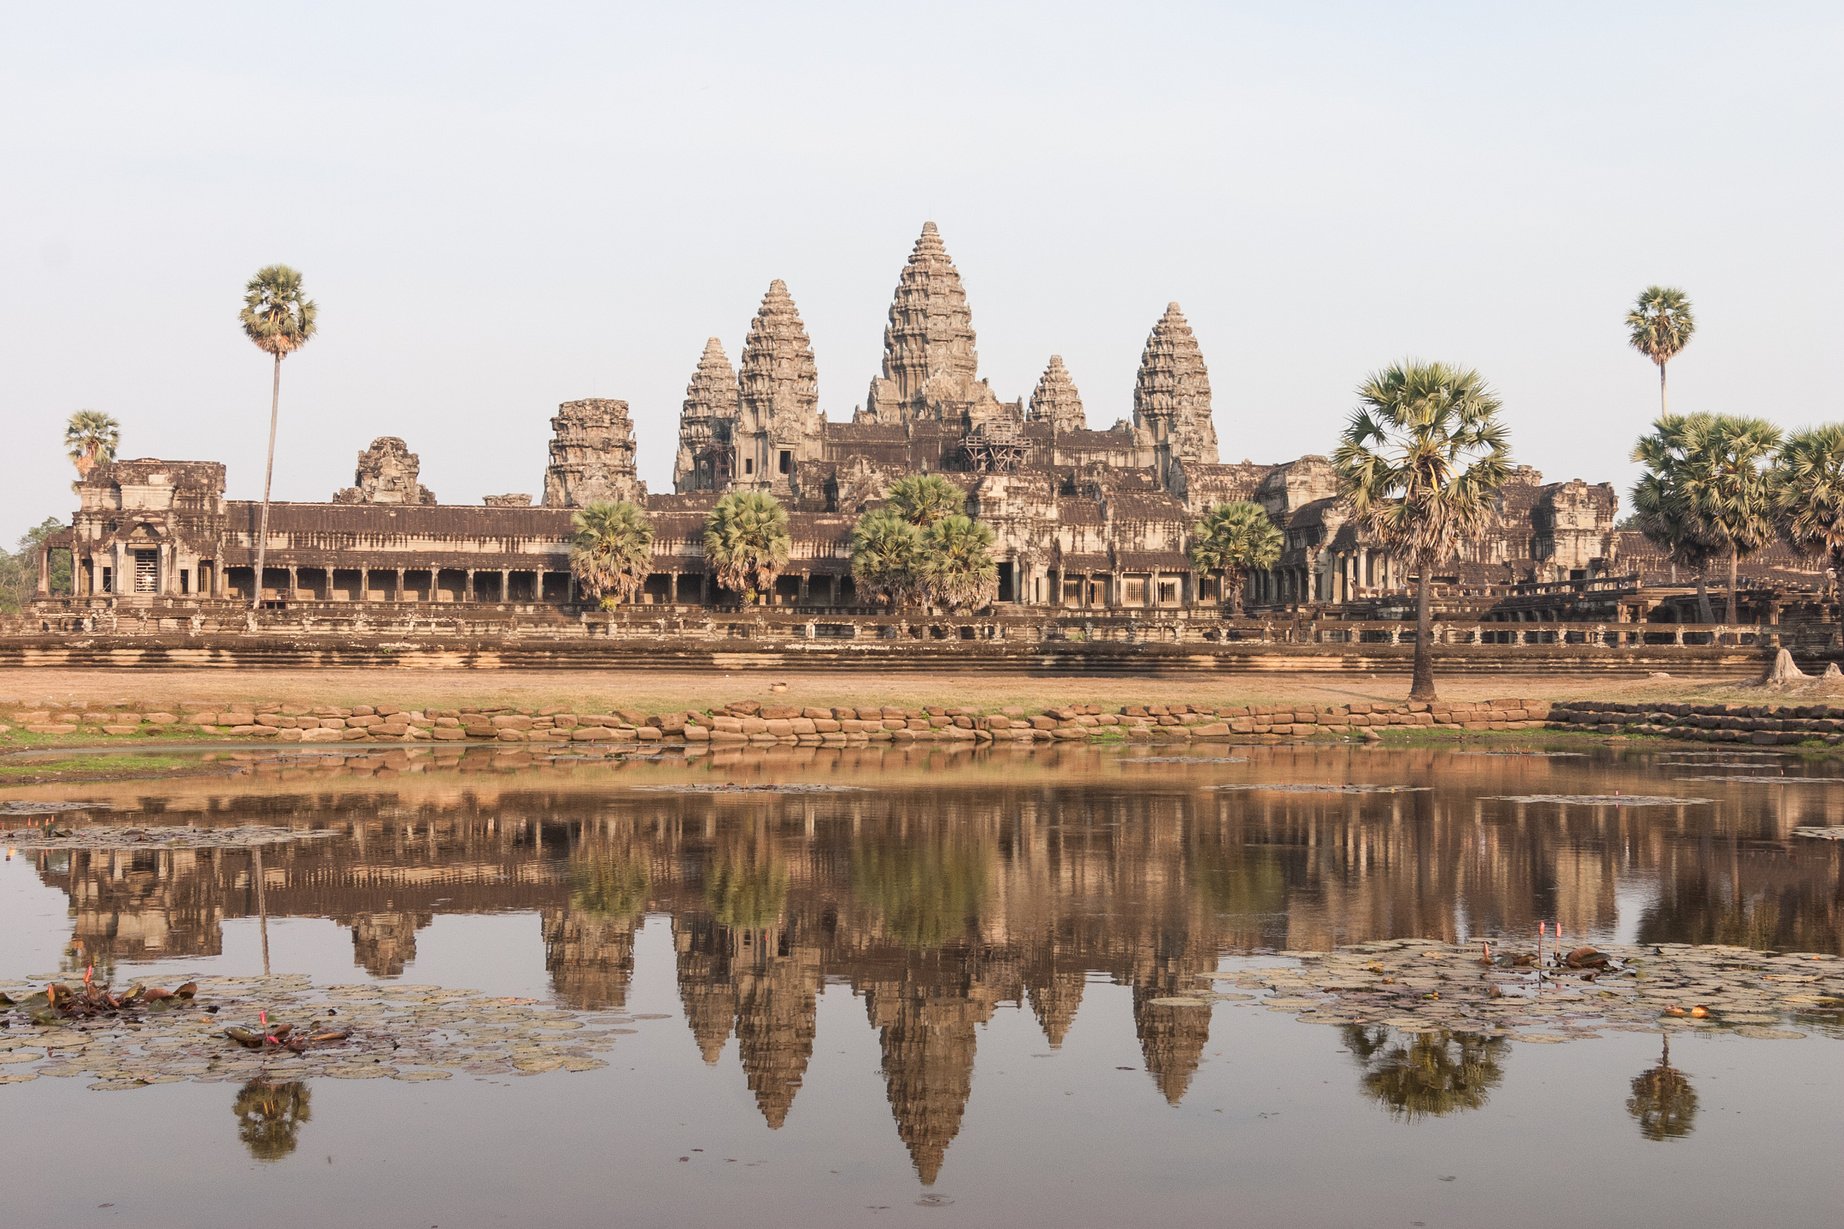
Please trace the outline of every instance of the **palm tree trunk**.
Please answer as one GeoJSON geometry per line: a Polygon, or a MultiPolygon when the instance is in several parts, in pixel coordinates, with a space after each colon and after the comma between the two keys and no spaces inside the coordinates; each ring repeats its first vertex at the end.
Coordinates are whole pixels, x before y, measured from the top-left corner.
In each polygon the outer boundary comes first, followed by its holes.
{"type": "Polygon", "coordinates": [[[1707,588],[1706,573],[1700,568],[1696,575],[1698,610],[1699,618],[1705,624],[1714,623],[1714,615],[1707,588]]]}
{"type": "Polygon", "coordinates": [[[1412,701],[1432,701],[1437,697],[1432,676],[1431,645],[1432,622],[1431,617],[1431,565],[1424,560],[1420,566],[1417,587],[1416,634],[1411,687],[1408,698],[1412,701]]]}
{"type": "Polygon", "coordinates": [[[1728,583],[1725,622],[1735,623],[1739,615],[1737,596],[1739,551],[1732,547],[1729,555],[1728,566],[1728,583]]]}
{"type": "Polygon", "coordinates": [[[1227,588],[1233,581],[1234,586],[1226,595],[1229,599],[1232,617],[1240,617],[1242,611],[1244,581],[1240,571],[1226,569],[1221,573],[1222,579],[1221,583],[1227,588]]]}
{"type": "Polygon", "coordinates": [[[274,455],[279,411],[279,383],[282,355],[278,352],[274,357],[274,374],[272,390],[272,408],[261,512],[258,533],[251,611],[259,610],[262,596],[274,455]]]}
{"type": "Polygon", "coordinates": [[[1658,363],[1660,375],[1661,417],[1667,413],[1666,368],[1665,362],[1661,361],[1658,363]]]}

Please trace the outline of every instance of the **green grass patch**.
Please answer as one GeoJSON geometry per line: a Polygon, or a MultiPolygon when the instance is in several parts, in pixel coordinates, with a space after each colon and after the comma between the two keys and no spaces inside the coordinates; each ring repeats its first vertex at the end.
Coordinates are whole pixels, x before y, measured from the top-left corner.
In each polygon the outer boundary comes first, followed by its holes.
{"type": "Polygon", "coordinates": [[[135,752],[131,753],[58,756],[50,758],[16,759],[0,759],[0,782],[23,780],[57,779],[63,777],[104,775],[112,777],[157,774],[195,765],[198,761],[192,757],[135,752]]]}

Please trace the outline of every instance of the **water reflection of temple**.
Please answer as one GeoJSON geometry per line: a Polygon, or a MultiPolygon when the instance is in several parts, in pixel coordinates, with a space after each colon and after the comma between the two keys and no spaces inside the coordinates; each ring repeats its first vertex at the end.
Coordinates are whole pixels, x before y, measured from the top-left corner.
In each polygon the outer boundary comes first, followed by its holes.
{"type": "MultiPolygon", "coordinates": [[[[262,868],[269,915],[329,918],[351,930],[355,961],[375,976],[396,976],[415,961],[417,932],[438,914],[512,912],[534,916],[558,999],[589,1010],[627,1005],[637,931],[649,914],[671,918],[677,984],[691,1041],[707,1063],[721,1064],[730,1043],[766,1125],[779,1128],[795,1112],[815,1043],[818,998],[826,984],[849,985],[877,1033],[894,1124],[925,1182],[938,1174],[970,1098],[981,1028],[1004,1003],[1029,1007],[1051,1047],[1061,1046],[1078,1016],[1090,976],[1128,987],[1145,1070],[1165,1101],[1182,1102],[1207,1051],[1211,1012],[1161,1001],[1194,987],[1224,951],[1324,947],[1402,934],[1453,940],[1474,933],[1526,933],[1545,918],[1585,936],[1612,925],[1621,884],[1646,887],[1641,938],[1716,940],[1837,952],[1844,928],[1836,845],[1788,847],[1784,832],[1809,814],[1811,795],[1783,790],[1786,809],[1562,807],[1492,801],[1497,793],[1589,792],[1569,763],[1279,751],[1243,774],[1277,780],[1393,779],[1438,782],[1438,790],[1390,795],[1218,792],[1172,768],[1131,767],[1080,777],[1016,774],[903,782],[887,791],[804,795],[621,792],[618,772],[585,785],[492,775],[302,784],[243,793],[218,781],[177,784],[160,805],[176,819],[206,825],[305,819],[345,837],[268,848],[262,868]]],[[[241,850],[35,853],[41,877],[69,894],[74,939],[122,959],[217,954],[225,921],[256,914],[253,860],[241,850]]]]}

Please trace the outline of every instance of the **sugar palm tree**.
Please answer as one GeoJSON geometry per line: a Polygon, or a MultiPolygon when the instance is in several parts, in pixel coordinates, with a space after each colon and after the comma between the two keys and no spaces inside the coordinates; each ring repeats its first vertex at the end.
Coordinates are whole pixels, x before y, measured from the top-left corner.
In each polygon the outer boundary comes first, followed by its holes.
{"type": "Polygon", "coordinates": [[[633,502],[622,501],[590,503],[573,514],[574,535],[570,553],[571,569],[583,594],[594,602],[629,601],[643,584],[651,568],[654,531],[644,511],[633,502]]]}
{"type": "Polygon", "coordinates": [[[937,474],[920,474],[902,478],[893,484],[888,494],[888,505],[909,523],[924,529],[943,518],[963,514],[965,510],[965,495],[957,486],[937,474]]]}
{"type": "Polygon", "coordinates": [[[1687,415],[1661,415],[1651,433],[1639,439],[1631,458],[1647,469],[1633,489],[1633,503],[1646,535],[1688,562],[1726,559],[1728,584],[1725,620],[1733,622],[1738,612],[1736,596],[1739,559],[1766,544],[1774,532],[1774,509],[1768,468],[1780,441],[1779,429],[1759,418],[1699,413],[1687,415]]]}
{"type": "Polygon", "coordinates": [[[990,528],[958,513],[938,520],[923,530],[916,566],[916,579],[933,602],[949,610],[964,613],[989,605],[997,593],[997,568],[991,554],[995,536],[990,528]]]}
{"type": "Polygon", "coordinates": [[[1502,406],[1477,371],[1438,363],[1407,362],[1371,375],[1359,389],[1361,404],[1348,423],[1333,458],[1343,501],[1362,527],[1417,569],[1417,628],[1410,699],[1426,701],[1436,698],[1432,676],[1430,588],[1432,570],[1485,528],[1495,512],[1497,492],[1509,472],[1508,435],[1498,416],[1502,406]]]}
{"type": "Polygon", "coordinates": [[[239,1138],[256,1160],[277,1161],[289,1156],[296,1148],[301,1127],[311,1119],[310,1091],[306,1083],[299,1081],[280,1082],[259,1078],[248,1082],[238,1091],[232,1109],[237,1118],[239,1138]]]}
{"type": "Polygon", "coordinates": [[[858,591],[863,594],[880,594],[894,606],[902,604],[914,594],[916,587],[916,564],[921,545],[921,531],[889,505],[864,514],[854,527],[851,539],[851,567],[858,591]]]}
{"type": "Polygon", "coordinates": [[[301,274],[286,265],[274,265],[261,268],[246,285],[245,302],[239,317],[246,335],[258,348],[274,358],[272,406],[252,598],[252,611],[260,606],[266,549],[274,455],[279,411],[279,384],[282,359],[305,345],[316,331],[317,304],[303,296],[301,274]]]}
{"type": "Polygon", "coordinates": [[[777,499],[766,492],[732,491],[722,496],[707,519],[704,542],[706,556],[720,585],[742,594],[747,602],[757,602],[773,586],[789,557],[791,545],[787,512],[777,499]]]}
{"type": "Polygon", "coordinates": [[[1381,1025],[1373,1031],[1361,1025],[1342,1026],[1347,1045],[1364,1072],[1360,1080],[1363,1091],[1384,1106],[1392,1116],[1410,1120],[1481,1108],[1503,1077],[1502,1064],[1510,1045],[1503,1039],[1443,1030],[1395,1038],[1381,1025]]]}
{"type": "Polygon", "coordinates": [[[1217,505],[1192,527],[1191,562],[1198,571],[1217,573],[1222,583],[1223,597],[1237,616],[1242,612],[1243,592],[1248,571],[1272,567],[1279,560],[1283,545],[1283,536],[1261,505],[1248,502],[1231,502],[1217,505]]]}
{"type": "Polygon", "coordinates": [[[75,466],[82,480],[98,465],[113,462],[120,442],[120,424],[115,418],[103,412],[94,410],[81,410],[71,415],[67,423],[64,440],[68,455],[75,466]]]}
{"type": "Polygon", "coordinates": [[[1661,415],[1667,412],[1666,385],[1666,364],[1685,347],[1694,332],[1695,324],[1690,301],[1681,289],[1652,286],[1641,293],[1626,319],[1630,332],[1629,343],[1657,365],[1660,379],[1661,415]]]}
{"type": "Polygon", "coordinates": [[[1800,549],[1826,553],[1832,571],[1844,575],[1844,424],[1829,424],[1792,433],[1783,440],[1769,476],[1780,524],[1793,544],[1800,549]]]}
{"type": "Polygon", "coordinates": [[[1659,1063],[1633,1079],[1626,1107],[1646,1139],[1657,1142],[1683,1137],[1691,1133],[1698,1104],[1698,1097],[1688,1078],[1670,1064],[1668,1039],[1667,1035],[1662,1039],[1663,1051],[1659,1063]]]}

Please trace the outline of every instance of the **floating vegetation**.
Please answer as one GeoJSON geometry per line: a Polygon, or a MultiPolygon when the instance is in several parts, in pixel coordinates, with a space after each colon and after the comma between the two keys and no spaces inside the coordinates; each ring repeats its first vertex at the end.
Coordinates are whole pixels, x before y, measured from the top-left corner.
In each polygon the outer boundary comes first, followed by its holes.
{"type": "Polygon", "coordinates": [[[136,1020],[143,1011],[157,1011],[188,1003],[196,995],[197,983],[187,982],[173,990],[137,984],[118,994],[106,984],[95,983],[92,970],[87,970],[80,988],[53,981],[43,989],[17,998],[0,991],[0,1025],[11,1026],[6,1017],[8,1011],[15,1010],[24,1018],[41,1025],[54,1025],[66,1020],[84,1020],[106,1017],[136,1020]]]}
{"type": "Polygon", "coordinates": [[[1304,793],[1308,794],[1389,795],[1431,791],[1431,787],[1381,784],[1337,783],[1233,783],[1217,785],[1211,788],[1219,791],[1304,793]]]}
{"type": "Polygon", "coordinates": [[[1488,796],[1486,800],[1520,803],[1554,803],[1566,805],[1605,806],[1670,806],[1711,803],[1715,800],[1699,797],[1676,796],[1608,794],[1534,794],[1527,795],[1488,796]]]}
{"type": "Polygon", "coordinates": [[[1140,765],[1144,764],[1157,765],[1166,765],[1170,764],[1189,765],[1247,763],[1249,757],[1233,756],[1212,756],[1154,755],[1126,757],[1121,760],[1122,764],[1140,765]]]}
{"type": "MultiPolygon", "coordinates": [[[[1771,953],[1729,946],[1675,944],[1576,949],[1558,958],[1545,951],[1546,969],[1535,968],[1534,953],[1489,957],[1480,950],[1425,939],[1371,942],[1326,953],[1287,952],[1293,963],[1283,967],[1241,968],[1205,976],[1217,985],[1258,993],[1261,1006],[1295,1014],[1303,1021],[1362,1026],[1384,1025],[1405,1032],[1451,1031],[1537,1042],[1590,1037],[1605,1029],[1646,1028],[1722,1030],[1761,1040],[1805,1037],[1797,1023],[1844,1036],[1844,957],[1771,953]]],[[[1201,991],[1199,1001],[1217,1001],[1232,996],[1201,991]]]]}
{"type": "Polygon", "coordinates": [[[1809,826],[1802,826],[1793,829],[1792,835],[1802,837],[1825,840],[1844,841],[1844,826],[1831,826],[1827,827],[1809,826]]]}
{"type": "Polygon", "coordinates": [[[0,840],[22,849],[95,849],[150,848],[175,849],[240,848],[339,837],[341,832],[251,825],[224,828],[101,826],[54,827],[0,831],[0,840]]]}
{"type": "Polygon", "coordinates": [[[96,804],[76,802],[44,802],[15,800],[0,803],[0,817],[13,816],[32,816],[54,814],[92,809],[96,804]]]}
{"type": "MultiPolygon", "coordinates": [[[[352,985],[317,987],[305,976],[198,978],[195,999],[146,1016],[51,1019],[17,1010],[0,1033],[0,1083],[16,1083],[42,1076],[89,1077],[94,1090],[116,1090],[180,1081],[247,1083],[256,1079],[387,1078],[410,1081],[590,1070],[606,1065],[601,1056],[631,1017],[568,1012],[530,1000],[432,986],[352,985]]],[[[0,986],[11,1000],[29,999],[39,991],[27,986],[0,986]]]]}
{"type": "Polygon", "coordinates": [[[659,784],[634,786],[637,791],[682,794],[825,794],[866,792],[866,787],[840,784],[814,783],[726,783],[659,784]]]}
{"type": "Polygon", "coordinates": [[[1457,750],[1449,753],[1456,756],[1465,756],[1507,758],[1539,758],[1543,759],[1562,758],[1589,758],[1589,753],[1580,751],[1565,751],[1534,749],[1526,750],[1457,750]]]}
{"type": "Polygon", "coordinates": [[[1678,777],[1673,780],[1688,782],[1717,782],[1780,785],[1799,785],[1803,784],[1826,785],[1844,784],[1844,777],[1804,776],[1790,776],[1763,774],[1736,774],[1732,775],[1711,775],[1678,777]]]}

